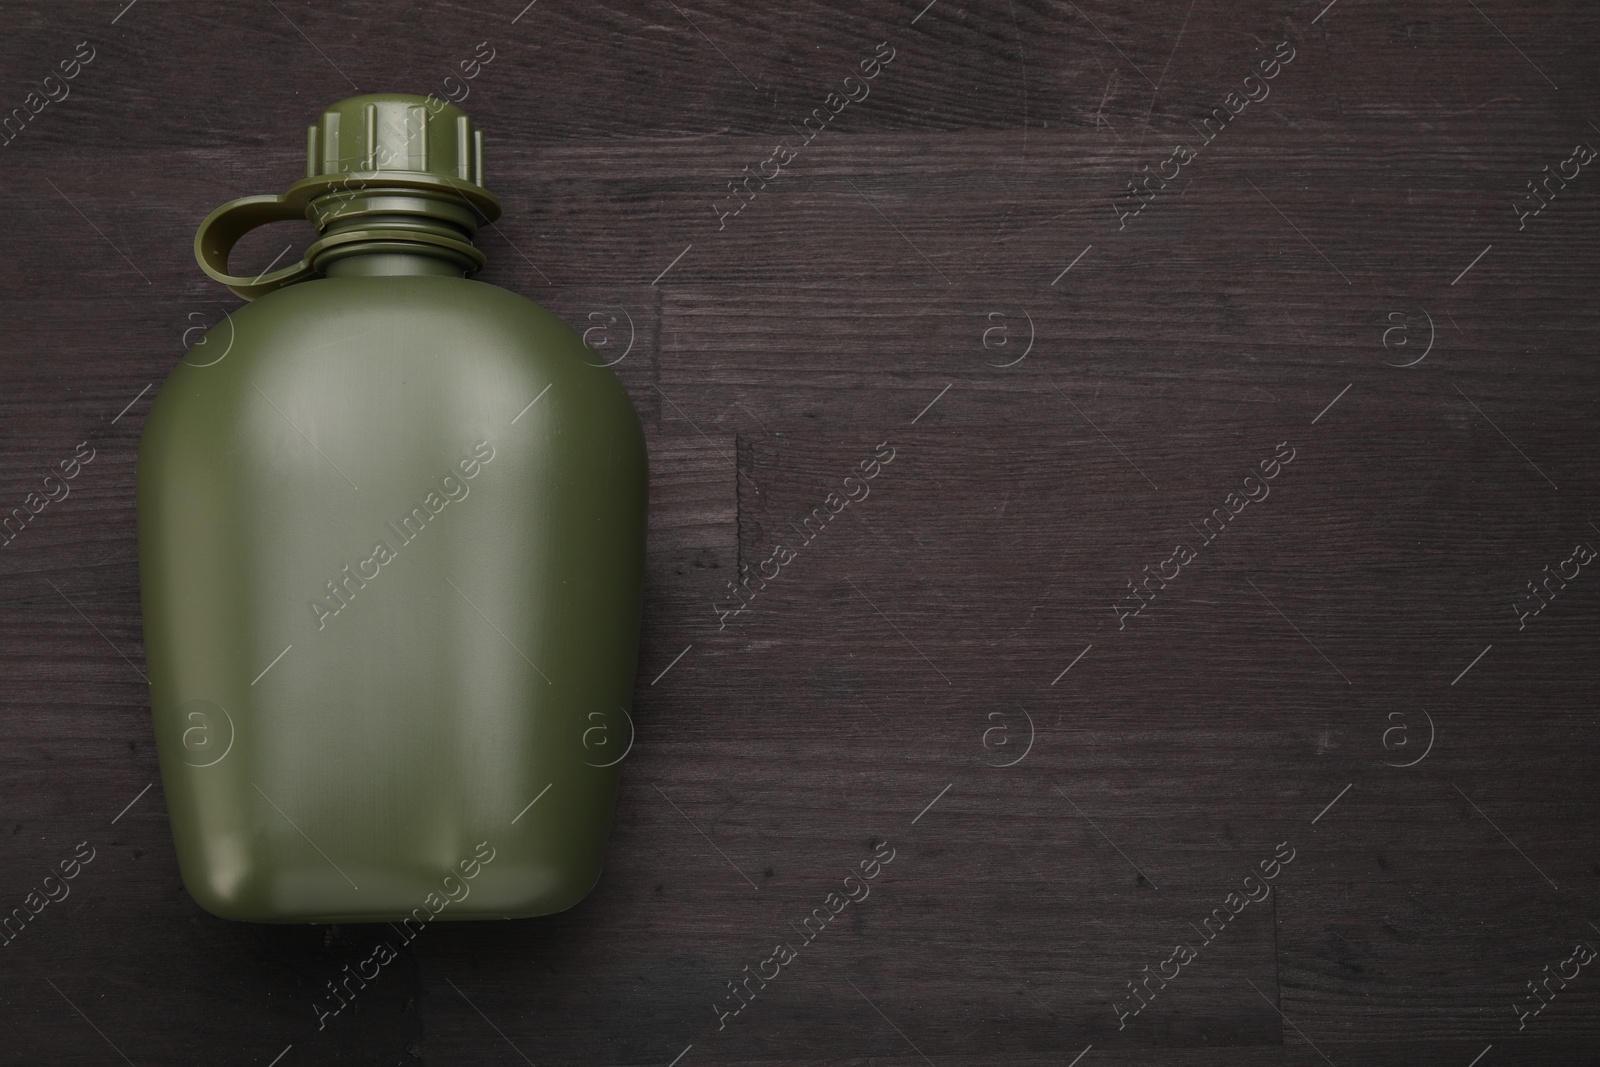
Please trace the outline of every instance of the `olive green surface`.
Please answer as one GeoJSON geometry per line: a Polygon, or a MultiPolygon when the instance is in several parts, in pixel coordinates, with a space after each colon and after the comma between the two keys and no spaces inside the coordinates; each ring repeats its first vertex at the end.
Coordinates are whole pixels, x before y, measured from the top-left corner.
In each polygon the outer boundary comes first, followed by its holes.
{"type": "Polygon", "coordinates": [[[210,913],[272,923],[529,917],[563,910],[584,897],[599,876],[631,721],[643,579],[647,466],[641,425],[624,389],[567,325],[521,296],[461,276],[467,265],[449,249],[409,239],[407,226],[450,230],[450,212],[414,189],[368,189],[342,224],[365,236],[314,262],[317,273],[234,311],[187,354],[154,401],[139,452],[137,482],[141,590],[152,714],[179,865],[188,891],[210,913]]]}

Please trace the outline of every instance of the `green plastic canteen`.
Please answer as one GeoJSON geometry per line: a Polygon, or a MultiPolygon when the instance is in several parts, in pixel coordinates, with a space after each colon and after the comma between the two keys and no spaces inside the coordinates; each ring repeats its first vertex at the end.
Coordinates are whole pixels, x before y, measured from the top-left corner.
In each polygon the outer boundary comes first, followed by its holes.
{"type": "Polygon", "coordinates": [[[530,917],[561,911],[581,900],[599,879],[631,724],[645,558],[647,463],[641,424],[625,390],[571,327],[519,294],[467,277],[485,263],[472,238],[501,208],[483,185],[483,137],[460,108],[432,97],[370,93],[333,104],[309,130],[307,175],[278,196],[249,196],[219,207],[200,224],[194,251],[203,271],[250,303],[229,311],[185,355],[154,400],[137,457],[140,589],[152,715],[179,868],[190,896],[217,917],[262,922],[403,922],[530,917]],[[310,220],[318,234],[297,263],[256,277],[229,272],[233,245],[256,226],[310,220]]]}

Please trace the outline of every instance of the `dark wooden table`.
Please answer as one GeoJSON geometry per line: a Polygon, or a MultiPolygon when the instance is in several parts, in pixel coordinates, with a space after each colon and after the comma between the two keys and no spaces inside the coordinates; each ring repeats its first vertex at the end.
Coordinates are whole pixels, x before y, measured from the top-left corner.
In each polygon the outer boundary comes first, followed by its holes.
{"type": "MultiPolygon", "coordinates": [[[[84,842],[78,878],[0,951],[0,1062],[33,1065],[635,1065],[777,1063],[1541,1066],[1600,1062],[1600,906],[1596,733],[1600,575],[1581,561],[1598,546],[1596,310],[1600,8],[1582,1],[1520,6],[1507,0],[888,3],[221,3],[34,0],[3,9],[0,106],[18,109],[0,157],[6,216],[0,380],[0,506],[20,506],[59,462],[93,450],[70,489],[0,551],[0,800],[5,817],[0,906],[20,906],[84,842]],[[212,919],[181,888],[158,779],[142,667],[132,473],[149,398],[201,326],[238,304],[192,262],[195,224],[225,199],[278,190],[301,174],[304,130],[323,105],[358,91],[454,92],[488,136],[488,184],[506,203],[482,277],[551,306],[615,364],[648,426],[653,476],[647,615],[630,754],[605,877],[586,902],[552,919],[432,927],[320,1033],[312,1005],[330,979],[392,934],[384,927],[268,927],[212,919]],[[870,888],[808,943],[800,926],[884,842],[894,856],[870,888]],[[729,590],[782,546],[794,557],[752,598],[729,590]],[[798,952],[777,978],[731,991],[786,941],[798,952]],[[862,462],[890,450],[863,499],[837,504],[862,462]],[[483,42],[494,56],[470,81],[447,81],[483,42]],[[844,78],[885,54],[871,82],[844,78]]],[[[264,265],[307,227],[254,236],[243,261],[264,265]]]]}

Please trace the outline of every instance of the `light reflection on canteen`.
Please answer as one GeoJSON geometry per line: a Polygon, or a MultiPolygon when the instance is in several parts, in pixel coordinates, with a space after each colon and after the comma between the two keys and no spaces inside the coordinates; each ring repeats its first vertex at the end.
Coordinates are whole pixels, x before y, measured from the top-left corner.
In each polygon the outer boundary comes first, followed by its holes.
{"type": "Polygon", "coordinates": [[[399,558],[399,551],[420,536],[450,504],[464,501],[470,493],[470,482],[495,458],[496,452],[492,444],[485,440],[475,444],[470,455],[461,459],[438,480],[438,488],[429,491],[426,496],[396,523],[392,520],[385,521],[386,537],[375,542],[371,555],[361,559],[353,566],[345,564],[336,577],[325,582],[326,595],[320,594],[307,601],[319,631],[326,627],[328,619],[338,616],[369,583],[376,580],[386,567],[399,558]],[[389,545],[389,534],[395,542],[394,546],[389,545]]]}
{"type": "Polygon", "coordinates": [[[622,315],[626,325],[626,341],[620,354],[609,360],[601,349],[613,349],[617,347],[616,336],[621,333],[617,315],[605,310],[590,311],[586,319],[592,324],[582,332],[582,342],[602,360],[598,363],[591,363],[592,366],[612,366],[622,361],[631,351],[635,338],[634,323],[626,309],[619,306],[615,310],[622,315]]]}
{"type": "MultiPolygon", "coordinates": [[[[987,320],[992,324],[982,332],[982,344],[985,350],[995,352],[1015,346],[1006,323],[1006,313],[997,311],[988,312],[987,320]]],[[[1031,351],[1035,338],[1035,327],[1027,310],[1022,308],[1021,313],[1027,322],[1028,330],[1027,340],[1020,354],[1006,362],[996,362],[986,359],[985,363],[998,368],[1006,368],[1022,361],[1031,351]]],[[[1007,350],[1004,355],[1011,354],[1007,350]]]]}

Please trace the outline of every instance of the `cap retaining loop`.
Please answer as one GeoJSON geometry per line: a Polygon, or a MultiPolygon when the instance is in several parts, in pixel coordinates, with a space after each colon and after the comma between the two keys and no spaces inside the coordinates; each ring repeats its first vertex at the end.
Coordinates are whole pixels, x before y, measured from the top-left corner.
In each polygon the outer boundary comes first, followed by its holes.
{"type": "Polygon", "coordinates": [[[353,245],[369,242],[375,251],[406,251],[450,259],[469,272],[482,268],[486,256],[470,242],[480,223],[493,222],[502,213],[498,199],[482,186],[482,135],[460,109],[437,99],[391,92],[350,98],[329,107],[308,131],[308,175],[281,194],[244,197],[220,206],[201,223],[193,243],[197,262],[206,274],[248,301],[318,274],[317,261],[356,253],[353,245]],[[228,262],[233,247],[246,233],[260,226],[301,219],[313,221],[322,237],[307,248],[298,263],[253,278],[229,273],[228,262]],[[368,227],[359,228],[365,215],[389,215],[390,226],[375,218],[368,227]],[[416,217],[417,223],[394,224],[396,214],[416,217]],[[437,226],[420,222],[424,219],[438,219],[437,226]]]}

